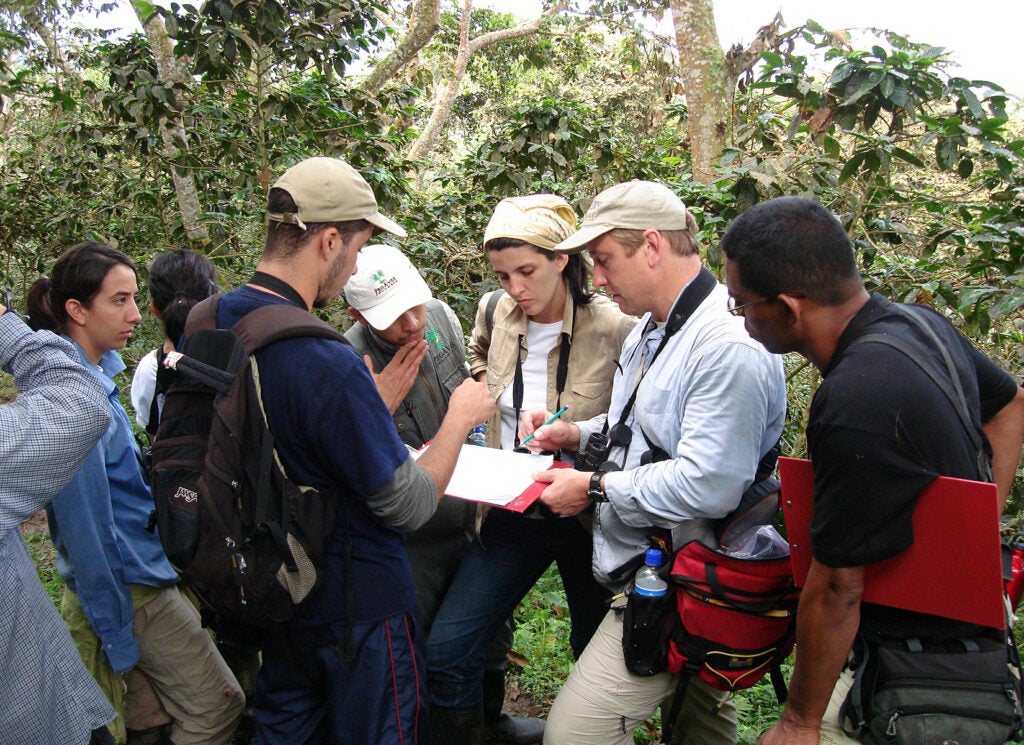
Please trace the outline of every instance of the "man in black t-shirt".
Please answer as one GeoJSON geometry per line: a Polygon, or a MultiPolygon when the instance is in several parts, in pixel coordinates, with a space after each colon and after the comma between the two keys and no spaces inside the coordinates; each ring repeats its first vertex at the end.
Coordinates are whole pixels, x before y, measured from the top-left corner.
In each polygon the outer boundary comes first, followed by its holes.
{"type": "Polygon", "coordinates": [[[734,221],[721,242],[733,312],[744,317],[747,331],[773,353],[797,352],[815,364],[824,377],[811,405],[807,429],[808,447],[815,471],[811,565],[803,591],[797,621],[798,653],[787,706],[779,722],[758,741],[763,745],[854,742],[838,727],[837,714],[843,686],[836,686],[859,628],[870,628],[888,635],[948,638],[964,630],[957,622],[861,603],[865,566],[896,556],[913,543],[911,518],[920,493],[938,476],[995,480],[1002,505],[1012,483],[1024,438],[1024,394],[1013,379],[979,352],[938,313],[916,306],[902,306],[865,291],[849,239],[838,220],[816,201],[798,196],[762,202],[734,221]],[[962,389],[971,422],[968,428],[943,390],[904,352],[864,336],[881,333],[912,348],[925,365],[962,389]]]}

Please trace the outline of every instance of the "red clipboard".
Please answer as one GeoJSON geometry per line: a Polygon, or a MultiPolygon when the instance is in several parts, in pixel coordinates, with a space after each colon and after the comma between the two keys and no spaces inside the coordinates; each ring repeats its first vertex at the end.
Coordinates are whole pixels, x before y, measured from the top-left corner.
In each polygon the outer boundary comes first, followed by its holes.
{"type": "MultiPolygon", "coordinates": [[[[522,513],[537,500],[548,484],[535,481],[520,494],[520,495],[505,505],[490,505],[490,506],[522,513]]],[[[547,470],[566,468],[571,468],[570,464],[555,460],[547,470]]]]}
{"type": "MultiPolygon", "coordinates": [[[[941,616],[1001,629],[1005,628],[1006,614],[1004,605],[997,488],[995,484],[943,477],[937,479],[922,492],[913,516],[914,541],[911,547],[896,557],[866,567],[863,601],[907,610],[941,616]]],[[[780,457],[779,462],[783,509],[795,581],[798,586],[803,586],[811,563],[810,525],[814,498],[813,468],[809,460],[780,457]]]]}

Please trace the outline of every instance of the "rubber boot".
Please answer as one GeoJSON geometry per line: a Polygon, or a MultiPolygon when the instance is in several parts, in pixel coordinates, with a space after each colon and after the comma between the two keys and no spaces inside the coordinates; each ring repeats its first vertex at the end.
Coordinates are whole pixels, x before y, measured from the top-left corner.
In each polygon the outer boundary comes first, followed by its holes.
{"type": "Polygon", "coordinates": [[[163,725],[142,730],[134,730],[130,729],[126,730],[126,741],[127,745],[171,745],[170,733],[171,729],[170,723],[163,725]]]}
{"type": "Polygon", "coordinates": [[[437,745],[482,745],[483,725],[483,708],[481,703],[474,706],[463,708],[452,708],[432,706],[430,711],[431,723],[431,742],[437,745]]]}
{"type": "Polygon", "coordinates": [[[115,741],[109,730],[105,725],[92,731],[89,745],[116,745],[115,741]]]}
{"type": "Polygon", "coordinates": [[[513,716],[502,712],[505,694],[505,676],[503,670],[485,670],[483,688],[484,738],[487,743],[504,743],[510,745],[532,745],[542,742],[545,725],[544,719],[513,716]]]}
{"type": "Polygon", "coordinates": [[[483,714],[485,727],[490,728],[499,722],[504,704],[505,690],[505,673],[503,669],[485,670],[483,680],[483,714]]]}

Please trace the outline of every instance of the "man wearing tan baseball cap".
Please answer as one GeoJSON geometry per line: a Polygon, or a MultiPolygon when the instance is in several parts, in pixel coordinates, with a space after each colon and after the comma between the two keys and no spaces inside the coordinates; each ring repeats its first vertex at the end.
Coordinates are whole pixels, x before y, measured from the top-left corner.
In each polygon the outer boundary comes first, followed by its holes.
{"type": "MultiPolygon", "coordinates": [[[[715,546],[714,522],[732,511],[756,478],[764,478],[758,465],[768,458],[782,431],[787,399],[781,362],[747,335],[741,319],[731,315],[727,290],[701,265],[696,238],[697,223],[680,199],[664,184],[633,180],[610,188],[595,197],[578,232],[559,243],[555,251],[588,251],[594,262],[593,285],[605,289],[624,312],[643,316],[623,345],[608,414],[572,423],[561,420],[542,426],[551,413],[540,409],[523,414],[522,437],[534,433],[530,448],[585,452],[584,462],[604,460],[594,473],[565,469],[537,474],[537,480],[549,483],[539,499],[558,515],[574,515],[594,506],[594,570],[597,580],[615,594],[628,590],[653,535],[670,536],[673,547],[697,538],[715,546]]],[[[626,745],[633,742],[633,730],[649,718],[677,684],[678,676],[667,672],[645,677],[631,672],[623,651],[623,608],[612,608],[596,631],[550,709],[544,744],[626,745]]],[[[691,678],[677,723],[685,742],[730,745],[736,742],[736,713],[729,695],[691,678]]]]}
{"type": "Polygon", "coordinates": [[[288,169],[273,185],[272,189],[281,189],[289,194],[296,208],[294,212],[286,210],[267,212],[267,219],[272,222],[297,225],[302,230],[307,230],[307,224],[365,220],[377,229],[391,233],[399,237],[406,237],[407,233],[401,226],[379,212],[376,199],[370,186],[353,167],[340,159],[327,157],[312,157],[288,169]]]}
{"type": "MultiPolygon", "coordinates": [[[[402,535],[420,527],[433,515],[470,428],[490,418],[495,406],[485,385],[468,379],[451,391],[447,411],[429,447],[415,462],[399,437],[389,412],[361,356],[340,338],[299,337],[271,343],[256,352],[262,404],[283,469],[296,484],[335,490],[339,516],[329,535],[321,583],[297,609],[293,617],[265,636],[254,713],[258,741],[271,745],[322,742],[425,742],[429,732],[423,670],[415,657],[416,596],[402,535]]],[[[404,237],[404,229],[380,213],[372,189],[350,165],[335,158],[314,157],[288,169],[268,192],[267,235],[263,256],[248,283],[222,296],[216,309],[219,328],[230,328],[254,310],[289,303],[307,311],[335,299],[353,274],[360,250],[378,231],[404,237]]]]}
{"type": "Polygon", "coordinates": [[[684,231],[689,233],[689,240],[695,243],[697,228],[695,220],[683,203],[668,187],[654,182],[635,180],[613,186],[597,195],[591,203],[578,231],[558,244],[557,249],[562,251],[581,250],[608,232],[617,229],[645,230],[655,225],[659,231],[684,231]]]}

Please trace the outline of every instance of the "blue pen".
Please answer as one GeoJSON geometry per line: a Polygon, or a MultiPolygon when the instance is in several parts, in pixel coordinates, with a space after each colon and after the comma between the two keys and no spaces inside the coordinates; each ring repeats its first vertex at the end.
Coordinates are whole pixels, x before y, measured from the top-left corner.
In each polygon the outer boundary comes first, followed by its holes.
{"type": "MultiPolygon", "coordinates": [[[[553,422],[568,410],[568,405],[564,405],[554,414],[544,422],[541,426],[536,429],[539,429],[553,422]]],[[[533,438],[536,433],[536,430],[521,441],[520,446],[526,445],[533,438]]]]}

